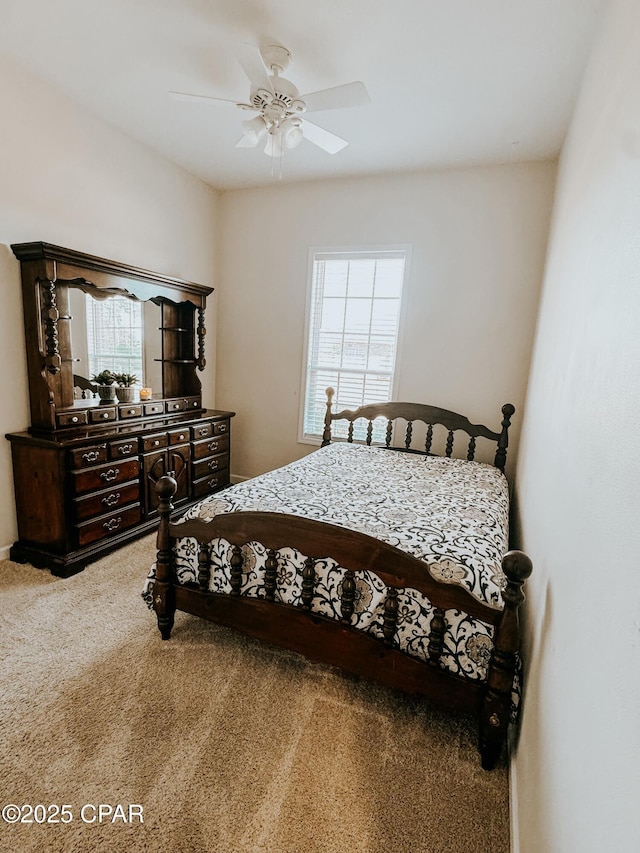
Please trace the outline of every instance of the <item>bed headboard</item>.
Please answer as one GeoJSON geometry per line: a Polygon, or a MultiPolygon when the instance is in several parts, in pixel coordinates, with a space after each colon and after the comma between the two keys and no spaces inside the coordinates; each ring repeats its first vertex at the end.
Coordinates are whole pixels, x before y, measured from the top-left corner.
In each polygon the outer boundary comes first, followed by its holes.
{"type": "Polygon", "coordinates": [[[332,421],[349,420],[347,442],[354,442],[354,424],[359,418],[368,421],[365,443],[400,451],[431,455],[434,427],[440,424],[448,430],[445,452],[446,457],[452,456],[456,431],[461,431],[469,437],[466,457],[470,462],[474,459],[476,448],[476,438],[481,437],[496,443],[494,465],[504,472],[506,462],[508,442],[508,431],[515,408],[512,404],[505,404],[502,409],[501,431],[496,432],[483,425],[473,424],[463,415],[441,408],[424,404],[403,402],[374,403],[352,410],[332,411],[334,388],[326,388],[327,397],[322,446],[329,444],[332,439],[332,421]],[[417,421],[426,425],[426,432],[424,449],[412,448],[413,424],[417,421]],[[391,445],[396,420],[405,420],[404,446],[391,445]],[[380,417],[387,419],[384,442],[373,440],[374,420],[380,417]]]}

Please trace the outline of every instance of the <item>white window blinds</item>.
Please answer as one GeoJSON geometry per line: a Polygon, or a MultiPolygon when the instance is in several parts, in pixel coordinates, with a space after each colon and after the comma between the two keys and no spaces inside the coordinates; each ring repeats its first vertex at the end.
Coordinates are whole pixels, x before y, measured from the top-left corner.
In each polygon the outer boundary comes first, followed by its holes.
{"type": "Polygon", "coordinates": [[[90,375],[96,374],[104,370],[109,370],[116,373],[130,373],[137,376],[142,382],[143,374],[143,322],[142,303],[131,299],[115,297],[99,300],[86,296],[86,310],[88,353],[88,363],[90,375]]]}
{"type": "Polygon", "coordinates": [[[303,423],[301,440],[319,439],[322,435],[326,405],[325,389],[330,386],[336,390],[334,410],[353,409],[363,404],[390,400],[392,398],[406,250],[345,253],[337,252],[317,252],[313,254],[309,307],[303,423]]]}

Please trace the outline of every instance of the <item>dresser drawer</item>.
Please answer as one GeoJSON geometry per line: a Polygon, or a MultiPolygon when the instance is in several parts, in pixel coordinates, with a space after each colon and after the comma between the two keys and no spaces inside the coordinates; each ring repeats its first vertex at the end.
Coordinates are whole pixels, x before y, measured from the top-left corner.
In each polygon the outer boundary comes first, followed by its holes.
{"type": "Polygon", "coordinates": [[[214,435],[225,435],[229,433],[230,428],[230,424],[228,420],[217,422],[213,423],[213,429],[214,435]]]}
{"type": "Polygon", "coordinates": [[[113,513],[122,506],[140,501],[140,486],[137,479],[117,487],[83,497],[74,499],[76,519],[81,521],[108,513],[113,513]]]}
{"type": "Polygon", "coordinates": [[[145,436],[142,440],[142,444],[143,452],[147,452],[167,447],[168,441],[166,433],[157,433],[149,436],[145,436]]]}
{"type": "Polygon", "coordinates": [[[85,410],[77,410],[79,411],[63,412],[56,415],[57,427],[67,427],[85,425],[88,423],[88,412],[85,410]]]}
{"type": "Polygon", "coordinates": [[[112,513],[81,524],[76,527],[79,547],[84,546],[96,541],[113,536],[139,523],[141,519],[141,509],[140,504],[134,504],[112,513]]]}
{"type": "Polygon", "coordinates": [[[81,468],[91,466],[107,460],[108,456],[108,452],[107,443],[103,444],[80,448],[70,451],[71,468],[81,468]]]}
{"type": "Polygon", "coordinates": [[[89,411],[90,422],[93,424],[107,422],[116,420],[117,415],[115,407],[97,407],[89,411]]]}
{"type": "Polygon", "coordinates": [[[139,473],[139,467],[138,458],[124,460],[120,462],[112,462],[98,467],[72,472],[73,483],[75,494],[82,494],[93,490],[109,488],[118,484],[137,478],[139,473]]]}
{"type": "Polygon", "coordinates": [[[228,452],[229,444],[229,440],[228,436],[223,436],[219,437],[213,436],[213,437],[192,443],[192,460],[198,460],[217,453],[228,452]]]}
{"type": "Polygon", "coordinates": [[[183,399],[173,399],[165,402],[165,409],[167,413],[182,411],[186,411],[186,401],[183,399]]]}
{"type": "Polygon", "coordinates": [[[140,404],[127,404],[119,406],[119,415],[120,419],[137,418],[142,417],[143,413],[143,406],[140,404]]]}
{"type": "Polygon", "coordinates": [[[228,467],[229,458],[227,453],[222,453],[193,463],[193,479],[196,480],[216,472],[221,471],[228,467]]]}
{"type": "Polygon", "coordinates": [[[137,453],[138,447],[137,439],[133,438],[129,439],[109,442],[109,459],[120,459],[137,453]]]}
{"type": "Polygon", "coordinates": [[[200,397],[189,397],[185,399],[185,408],[188,410],[201,409],[201,401],[200,397]]]}
{"type": "Polygon", "coordinates": [[[184,429],[170,431],[168,434],[168,441],[170,445],[182,444],[189,441],[189,431],[188,427],[182,428],[184,429]]]}
{"type": "Polygon", "coordinates": [[[150,403],[144,403],[144,414],[145,416],[164,413],[164,402],[154,402],[150,403]]]}
{"type": "Polygon", "coordinates": [[[199,498],[203,497],[217,489],[221,488],[229,483],[229,478],[228,469],[204,478],[194,481],[193,486],[193,498],[199,498]]]}
{"type": "Polygon", "coordinates": [[[196,440],[211,436],[213,435],[213,422],[205,422],[192,427],[191,426],[193,440],[196,440]]]}

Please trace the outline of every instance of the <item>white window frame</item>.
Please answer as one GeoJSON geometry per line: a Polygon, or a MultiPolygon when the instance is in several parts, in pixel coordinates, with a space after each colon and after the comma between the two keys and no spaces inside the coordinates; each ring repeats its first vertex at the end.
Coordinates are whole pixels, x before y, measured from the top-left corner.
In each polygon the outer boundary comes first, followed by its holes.
{"type": "Polygon", "coordinates": [[[311,315],[315,259],[319,255],[333,256],[337,259],[357,257],[370,258],[387,254],[404,254],[403,279],[400,300],[400,308],[397,331],[395,360],[391,385],[391,399],[396,400],[399,377],[398,367],[401,362],[401,347],[403,335],[407,290],[408,286],[411,255],[411,244],[390,244],[372,246],[310,247],[308,258],[307,291],[305,313],[305,329],[302,362],[298,433],[298,442],[317,446],[321,444],[322,438],[306,434],[304,428],[308,371],[308,363],[311,328],[311,315]]]}

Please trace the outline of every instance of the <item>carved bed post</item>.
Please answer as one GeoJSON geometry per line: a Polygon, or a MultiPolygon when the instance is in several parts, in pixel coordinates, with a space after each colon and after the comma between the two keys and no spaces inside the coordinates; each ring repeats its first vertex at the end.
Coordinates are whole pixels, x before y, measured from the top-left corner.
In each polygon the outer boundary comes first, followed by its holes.
{"type": "Polygon", "coordinates": [[[156,490],[159,498],[158,511],[160,515],[160,521],[157,537],[156,577],[154,582],[153,595],[153,605],[157,616],[158,626],[163,640],[169,640],[174,623],[175,605],[173,552],[169,529],[170,516],[174,508],[172,499],[177,489],[177,482],[171,474],[166,474],[159,479],[156,485],[156,490]]]}
{"type": "Polygon", "coordinates": [[[503,592],[504,608],[494,636],[494,649],[488,672],[487,683],[480,718],[480,748],[483,769],[492,770],[499,757],[506,735],[509,722],[511,706],[511,693],[516,667],[516,656],[519,650],[520,639],[518,610],[524,599],[522,585],[532,572],[532,563],[528,556],[522,552],[513,550],[503,556],[502,567],[507,579],[507,585],[503,592]]]}
{"type": "Polygon", "coordinates": [[[326,391],[327,400],[323,434],[322,447],[323,447],[331,443],[331,413],[333,398],[335,392],[333,388],[329,387],[326,391]]]}
{"type": "Polygon", "coordinates": [[[506,462],[508,442],[508,431],[511,422],[511,418],[515,412],[515,407],[511,404],[505,404],[502,408],[503,420],[501,424],[502,430],[498,441],[494,464],[500,470],[504,473],[506,462]]]}

